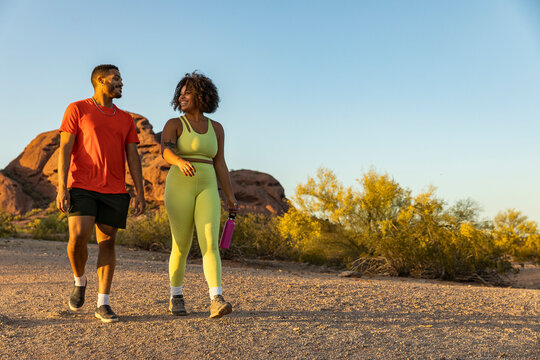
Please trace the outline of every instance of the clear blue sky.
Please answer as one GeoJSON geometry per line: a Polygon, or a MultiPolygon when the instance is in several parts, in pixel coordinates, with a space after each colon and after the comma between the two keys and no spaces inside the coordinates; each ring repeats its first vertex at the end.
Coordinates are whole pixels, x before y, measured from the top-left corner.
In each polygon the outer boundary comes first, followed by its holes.
{"type": "Polygon", "coordinates": [[[540,100],[540,2],[532,0],[364,1],[60,1],[0,0],[0,119],[2,126],[0,168],[4,168],[37,134],[58,128],[67,104],[93,95],[89,75],[94,66],[105,62],[118,65],[124,79],[123,98],[117,101],[118,107],[144,115],[159,133],[168,119],[176,115],[169,105],[175,85],[184,73],[197,69],[214,79],[222,98],[219,110],[211,116],[222,123],[226,132],[226,157],[230,169],[250,169],[270,173],[282,183],[289,197],[297,185],[322,166],[332,169],[347,186],[372,167],[386,173],[416,194],[434,184],[439,197],[450,203],[470,196],[484,208],[483,216],[490,217],[507,208],[517,208],[536,221],[540,221],[540,100]]]}

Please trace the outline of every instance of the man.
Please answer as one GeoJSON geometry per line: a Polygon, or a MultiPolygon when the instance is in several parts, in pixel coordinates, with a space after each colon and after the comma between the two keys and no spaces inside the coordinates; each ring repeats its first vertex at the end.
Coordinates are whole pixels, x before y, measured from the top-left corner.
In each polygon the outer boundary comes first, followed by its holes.
{"type": "Polygon", "coordinates": [[[135,187],[136,195],[134,199],[135,215],[143,214],[145,205],[141,163],[137,148],[139,141],[132,117],[127,113],[117,108],[113,103],[113,99],[121,97],[123,84],[118,68],[113,65],[99,65],[92,72],[91,79],[94,89],[94,97],[71,103],[66,110],[60,129],[60,144],[58,166],[58,192],[56,202],[59,210],[68,214],[69,236],[67,251],[74,275],[75,283],[69,302],[70,310],[79,311],[84,303],[87,281],[84,272],[88,255],[87,244],[95,226],[97,243],[99,248],[97,266],[98,282],[98,301],[95,316],[105,323],[118,321],[118,317],[112,310],[109,304],[109,295],[116,262],[115,249],[115,238],[118,228],[125,228],[130,196],[126,189],[125,178],[125,166],[126,158],[135,187]]]}

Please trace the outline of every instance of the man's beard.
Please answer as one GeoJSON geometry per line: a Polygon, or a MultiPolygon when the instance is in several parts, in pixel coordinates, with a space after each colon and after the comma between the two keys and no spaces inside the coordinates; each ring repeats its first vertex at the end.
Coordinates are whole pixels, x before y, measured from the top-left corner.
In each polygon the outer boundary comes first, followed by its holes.
{"type": "Polygon", "coordinates": [[[107,88],[108,92],[113,96],[110,97],[115,98],[120,98],[122,97],[122,93],[121,92],[122,88],[119,88],[119,90],[121,91],[117,92],[116,86],[109,85],[107,88]]]}

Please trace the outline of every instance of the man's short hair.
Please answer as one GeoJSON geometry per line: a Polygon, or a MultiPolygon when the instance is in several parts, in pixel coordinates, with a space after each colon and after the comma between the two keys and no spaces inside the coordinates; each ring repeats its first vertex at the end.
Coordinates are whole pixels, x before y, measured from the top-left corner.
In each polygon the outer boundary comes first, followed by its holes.
{"type": "Polygon", "coordinates": [[[92,72],[91,77],[91,81],[94,88],[96,87],[97,83],[97,78],[100,76],[105,76],[112,70],[119,70],[117,66],[110,64],[103,64],[95,67],[92,72]]]}

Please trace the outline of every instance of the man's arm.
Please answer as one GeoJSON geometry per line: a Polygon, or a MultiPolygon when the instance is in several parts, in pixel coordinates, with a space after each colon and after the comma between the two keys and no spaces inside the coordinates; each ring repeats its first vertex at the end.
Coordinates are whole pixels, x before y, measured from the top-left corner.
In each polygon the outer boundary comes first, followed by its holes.
{"type": "Polygon", "coordinates": [[[144,189],[143,184],[142,169],[140,157],[138,152],[136,143],[127,143],[126,146],[126,153],[127,161],[131,176],[135,187],[136,193],[134,205],[135,209],[135,215],[137,216],[143,213],[145,208],[144,189]]]}
{"type": "Polygon", "coordinates": [[[60,142],[58,162],[58,182],[56,203],[59,210],[64,213],[68,212],[70,208],[70,196],[67,187],[67,179],[75,137],[73,134],[62,131],[60,134],[60,142]]]}

